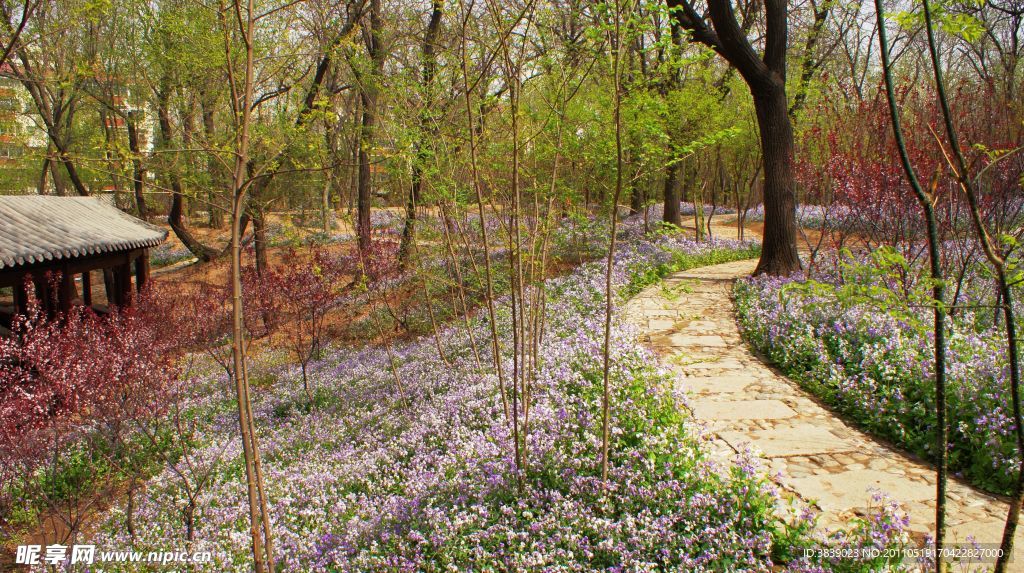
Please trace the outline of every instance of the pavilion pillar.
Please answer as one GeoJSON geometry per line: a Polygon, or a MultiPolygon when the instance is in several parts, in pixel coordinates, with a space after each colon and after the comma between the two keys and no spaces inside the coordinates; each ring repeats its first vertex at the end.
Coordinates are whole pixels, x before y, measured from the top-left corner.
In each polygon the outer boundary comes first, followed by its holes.
{"type": "Polygon", "coordinates": [[[91,271],[85,271],[82,275],[83,304],[87,307],[92,307],[92,294],[91,271]]]}
{"type": "Polygon", "coordinates": [[[104,268],[103,271],[104,285],[108,307],[115,305],[118,291],[116,277],[114,268],[104,268]]]}
{"type": "Polygon", "coordinates": [[[42,276],[33,276],[33,280],[36,298],[39,303],[41,312],[48,318],[51,319],[55,316],[57,309],[53,299],[53,290],[50,284],[50,278],[47,273],[42,276]]]}
{"type": "Polygon", "coordinates": [[[112,305],[110,306],[120,307],[124,305],[123,267],[120,264],[112,269],[113,285],[113,289],[112,305]]]}
{"type": "Polygon", "coordinates": [[[72,301],[75,297],[74,275],[69,272],[66,265],[61,271],[57,295],[57,311],[63,314],[67,314],[71,309],[72,301]]]}
{"type": "Polygon", "coordinates": [[[17,284],[13,285],[14,307],[14,314],[28,315],[28,294],[25,283],[25,275],[19,277],[17,284]]]}
{"type": "Polygon", "coordinates": [[[148,281],[149,277],[150,267],[148,253],[149,252],[144,250],[141,255],[139,255],[135,262],[136,288],[137,292],[142,292],[148,281]]]}
{"type": "Polygon", "coordinates": [[[131,300],[132,280],[132,274],[131,261],[129,260],[118,266],[117,270],[119,299],[118,306],[128,306],[131,300]]]}

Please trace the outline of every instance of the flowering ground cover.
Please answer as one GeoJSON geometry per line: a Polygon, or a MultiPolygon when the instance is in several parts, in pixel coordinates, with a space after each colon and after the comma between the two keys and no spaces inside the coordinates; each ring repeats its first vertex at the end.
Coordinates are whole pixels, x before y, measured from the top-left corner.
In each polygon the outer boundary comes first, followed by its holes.
{"type": "MultiPolygon", "coordinates": [[[[789,561],[794,570],[815,571],[822,565],[793,559],[810,539],[808,518],[785,524],[776,516],[777,494],[749,456],[725,467],[709,459],[695,430],[688,427],[673,381],[618,321],[613,330],[611,465],[607,485],[599,478],[603,267],[593,262],[548,283],[547,324],[527,436],[526,468],[517,472],[493,372],[472,360],[468,331],[452,324],[442,334],[448,362],[440,357],[431,339],[416,340],[393,348],[333,349],[308,368],[312,399],[303,390],[299,368],[269,353],[252,367],[264,384],[253,393],[279,557],[285,571],[468,570],[769,571],[774,560],[789,561]]],[[[128,505],[110,511],[96,541],[99,545],[150,550],[188,543],[191,550],[215,553],[208,570],[247,570],[251,566],[246,527],[246,502],[235,417],[224,377],[213,371],[185,382],[199,391],[185,410],[199,449],[156,475],[133,502],[130,521],[146,525],[130,529],[128,505]]],[[[615,256],[614,281],[620,292],[658,275],[650,270],[749,256],[751,247],[733,242],[698,243],[675,235],[643,236],[627,223],[623,247],[615,256]]],[[[840,542],[888,544],[899,540],[898,518],[883,512],[840,542]]],[[[484,341],[488,326],[474,318],[474,337],[484,341]]],[[[499,319],[511,311],[501,300],[499,319]]]]}
{"type": "MultiPolygon", "coordinates": [[[[760,277],[740,281],[735,288],[741,330],[748,341],[800,383],[863,427],[929,459],[934,452],[935,427],[932,320],[922,260],[912,264],[890,249],[855,258],[848,254],[816,272],[812,281],[799,276],[786,279],[760,277]]],[[[950,288],[960,302],[971,301],[973,305],[953,311],[949,322],[947,364],[948,389],[947,396],[951,448],[948,457],[951,469],[987,491],[1009,492],[1018,468],[1012,417],[1008,409],[1008,370],[1003,327],[993,323],[993,311],[982,303],[989,298],[984,291],[986,278],[970,270],[959,288],[950,288]]]]}
{"type": "MultiPolygon", "coordinates": [[[[849,216],[851,210],[839,205],[824,206],[807,204],[798,204],[796,211],[796,219],[799,226],[808,229],[821,229],[826,225],[844,228],[844,224],[849,216]]],[[[763,222],[765,216],[764,205],[760,204],[746,210],[744,220],[748,222],[763,222]]]]}
{"type": "MultiPolygon", "coordinates": [[[[725,205],[715,205],[704,203],[701,211],[704,217],[709,217],[713,215],[719,215],[736,214],[736,209],[725,205]]],[[[664,203],[655,203],[647,206],[646,209],[649,222],[653,223],[661,221],[664,211],[664,203]]],[[[697,204],[693,202],[680,201],[680,217],[694,217],[697,213],[697,204]]],[[[643,217],[643,210],[638,216],[643,217]]],[[[636,217],[635,213],[632,217],[636,217]]]]}
{"type": "Polygon", "coordinates": [[[154,267],[161,267],[170,265],[185,260],[191,259],[193,255],[188,249],[182,246],[177,246],[172,243],[164,243],[150,251],[150,264],[154,267]]]}

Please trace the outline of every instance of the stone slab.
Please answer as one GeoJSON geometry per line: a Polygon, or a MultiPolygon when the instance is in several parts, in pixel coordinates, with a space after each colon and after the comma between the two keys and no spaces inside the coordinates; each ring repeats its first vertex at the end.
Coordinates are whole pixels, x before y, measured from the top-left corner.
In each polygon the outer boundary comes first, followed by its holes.
{"type": "Polygon", "coordinates": [[[678,317],[679,315],[677,311],[666,309],[634,309],[630,311],[636,313],[636,315],[646,317],[678,317]]]}
{"type": "Polygon", "coordinates": [[[724,393],[728,394],[741,392],[755,381],[752,377],[740,374],[722,374],[724,375],[700,376],[695,376],[684,379],[683,385],[689,391],[694,394],[715,394],[724,393]]]}
{"type": "Polygon", "coordinates": [[[671,346],[679,348],[696,347],[708,347],[723,348],[727,346],[727,342],[722,336],[714,335],[700,335],[674,334],[668,337],[668,342],[671,346]]]}
{"type": "Polygon", "coordinates": [[[720,437],[728,442],[735,448],[744,443],[752,444],[768,458],[802,455],[855,451],[859,448],[855,443],[838,437],[826,429],[812,424],[798,424],[791,426],[778,427],[770,430],[759,430],[748,432],[724,431],[719,433],[720,437]]]}
{"type": "Polygon", "coordinates": [[[853,508],[878,507],[878,502],[873,501],[873,490],[878,490],[901,502],[925,501],[933,498],[935,491],[931,485],[887,472],[869,469],[855,469],[832,474],[818,475],[796,478],[784,478],[784,484],[796,491],[803,498],[816,500],[823,511],[838,511],[853,508]]]}
{"type": "Polygon", "coordinates": [[[715,420],[780,419],[795,416],[796,412],[784,403],[778,400],[729,400],[725,401],[705,400],[693,400],[694,415],[701,420],[715,420]]]}
{"type": "Polygon", "coordinates": [[[707,359],[698,360],[684,355],[683,358],[686,362],[685,369],[704,370],[716,369],[721,370],[735,370],[739,371],[746,370],[747,366],[734,359],[707,359]],[[689,360],[695,360],[692,362],[689,360]]]}
{"type": "Polygon", "coordinates": [[[648,323],[649,329],[653,331],[666,330],[670,330],[674,327],[675,321],[668,319],[651,319],[648,323]]]}
{"type": "Polygon", "coordinates": [[[693,320],[686,324],[684,328],[680,331],[687,332],[692,332],[697,333],[704,332],[723,328],[718,323],[708,320],[693,320]]]}
{"type": "MultiPolygon", "coordinates": [[[[1004,525],[1002,520],[987,520],[985,521],[975,521],[964,523],[952,523],[948,525],[947,538],[952,543],[969,543],[968,537],[972,538],[975,543],[997,545],[1001,542],[1004,525]]],[[[1024,558],[1020,549],[1021,544],[1024,540],[1024,531],[1018,528],[1015,538],[1014,560],[1018,566],[1018,570],[1024,569],[1024,558]]],[[[950,517],[955,519],[955,515],[950,517]]]]}

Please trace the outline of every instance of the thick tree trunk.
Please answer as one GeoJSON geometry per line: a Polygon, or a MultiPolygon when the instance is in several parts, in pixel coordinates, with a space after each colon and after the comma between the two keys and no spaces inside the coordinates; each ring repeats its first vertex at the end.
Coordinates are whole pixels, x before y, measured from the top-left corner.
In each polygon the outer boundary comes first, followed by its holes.
{"type": "Polygon", "coordinates": [[[253,223],[254,243],[254,248],[256,260],[256,270],[259,275],[263,275],[265,271],[269,268],[268,263],[265,215],[262,210],[256,210],[251,217],[253,223]]]}
{"type": "Polygon", "coordinates": [[[796,219],[795,184],[793,171],[794,139],[784,86],[776,82],[770,82],[769,87],[752,89],[761,142],[764,173],[764,200],[765,216],[761,258],[754,273],[785,276],[800,270],[801,266],[796,243],[796,219]]]}
{"type": "Polygon", "coordinates": [[[678,179],[679,163],[669,165],[666,169],[664,185],[664,202],[663,221],[681,228],[680,192],[678,179]]]}
{"type": "Polygon", "coordinates": [[[357,223],[358,245],[359,249],[364,252],[369,249],[371,236],[371,188],[372,182],[370,170],[370,157],[367,149],[371,143],[374,124],[373,101],[364,94],[363,99],[364,105],[358,155],[357,210],[357,223]]]}
{"type": "Polygon", "coordinates": [[[360,251],[365,252],[370,247],[371,229],[370,215],[371,207],[371,192],[372,180],[370,170],[370,158],[369,149],[372,144],[376,120],[377,84],[384,56],[380,37],[381,31],[380,0],[369,0],[369,30],[366,38],[367,50],[372,62],[372,68],[369,74],[358,79],[362,85],[361,96],[363,107],[358,156],[359,170],[357,196],[357,222],[358,244],[360,251]]]}
{"type": "Polygon", "coordinates": [[[754,274],[788,275],[802,268],[796,246],[795,196],[793,170],[794,144],[792,126],[787,108],[786,83],[786,55],[788,43],[788,4],[783,0],[767,0],[763,3],[765,23],[762,54],[755,50],[747,36],[748,31],[737,21],[732,2],[713,0],[707,3],[707,14],[702,14],[687,0],[665,0],[678,25],[690,31],[693,39],[706,45],[723,57],[742,75],[752,94],[759,126],[764,174],[765,228],[761,259],[754,274]],[[706,18],[710,18],[713,28],[709,27],[706,18]]]}
{"type": "Polygon", "coordinates": [[[428,157],[425,147],[428,141],[434,134],[429,118],[429,109],[432,101],[431,88],[436,69],[435,46],[443,14],[443,0],[433,0],[431,16],[427,28],[422,49],[422,64],[421,87],[425,99],[424,108],[420,111],[418,140],[416,144],[416,156],[412,168],[412,181],[406,204],[406,218],[399,253],[399,261],[404,266],[413,250],[416,230],[416,208],[420,201],[423,181],[424,164],[428,157]]]}
{"type": "Polygon", "coordinates": [[[89,196],[90,194],[87,187],[81,178],[73,161],[66,151],[60,151],[60,161],[64,166],[70,180],[78,195],[81,196],[89,196]]]}
{"type": "Polygon", "coordinates": [[[172,202],[168,218],[168,222],[175,234],[182,242],[188,250],[194,254],[200,261],[207,262],[218,256],[220,252],[200,243],[188,230],[183,219],[183,198],[180,188],[180,184],[175,185],[173,182],[171,186],[175,188],[172,192],[172,202]]]}
{"type": "Polygon", "coordinates": [[[138,131],[138,112],[132,111],[127,114],[126,122],[128,134],[129,146],[129,150],[132,155],[131,159],[133,168],[133,188],[139,219],[148,220],[149,214],[144,195],[144,191],[146,172],[141,155],[141,149],[138,131]]]}
{"type": "MultiPolygon", "coordinates": [[[[183,219],[184,201],[184,194],[182,182],[176,168],[173,164],[169,170],[172,192],[172,202],[168,218],[168,224],[187,249],[201,261],[207,262],[222,253],[203,244],[189,232],[183,219]]],[[[157,113],[162,147],[169,147],[173,137],[173,129],[170,118],[169,103],[169,88],[161,91],[158,95],[157,113]]]]}
{"type": "Polygon", "coordinates": [[[631,187],[630,209],[630,213],[633,214],[639,213],[644,207],[644,191],[641,182],[635,182],[631,187]]]}
{"type": "MultiPolygon", "coordinates": [[[[224,215],[217,203],[215,190],[224,188],[228,185],[224,180],[222,168],[217,160],[215,154],[211,153],[208,160],[207,168],[210,179],[210,190],[207,195],[208,203],[208,223],[211,228],[219,229],[224,226],[224,215]]],[[[200,102],[204,135],[208,146],[212,146],[216,135],[216,129],[213,104],[202,97],[200,102]]]]}
{"type": "Polygon", "coordinates": [[[55,195],[63,197],[68,195],[67,186],[66,182],[59,168],[57,159],[51,156],[49,159],[49,168],[51,179],[53,183],[54,191],[55,195]]]}

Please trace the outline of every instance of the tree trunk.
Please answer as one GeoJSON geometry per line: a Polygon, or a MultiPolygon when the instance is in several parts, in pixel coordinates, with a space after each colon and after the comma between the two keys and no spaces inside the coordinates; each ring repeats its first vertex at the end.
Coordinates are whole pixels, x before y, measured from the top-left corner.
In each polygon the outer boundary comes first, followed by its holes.
{"type": "MultiPolygon", "coordinates": [[[[346,190],[346,215],[351,222],[355,207],[354,203],[357,189],[360,169],[359,166],[359,155],[361,135],[360,129],[354,129],[353,141],[350,147],[351,151],[350,164],[356,167],[347,169],[348,184],[346,190]]],[[[353,124],[357,121],[361,121],[362,115],[362,97],[356,97],[353,114],[353,124]]]]}
{"type": "Polygon", "coordinates": [[[79,196],[89,196],[90,194],[88,189],[81,178],[73,161],[66,151],[60,151],[60,160],[64,167],[72,184],[79,196]]]}
{"type": "Polygon", "coordinates": [[[612,281],[618,217],[616,212],[623,186],[623,171],[625,164],[623,157],[623,124],[621,115],[623,94],[621,72],[621,22],[622,18],[621,7],[618,0],[616,0],[614,17],[613,72],[613,111],[615,135],[616,163],[616,176],[611,215],[608,252],[605,270],[605,300],[604,333],[602,349],[603,364],[602,371],[603,377],[601,406],[602,412],[602,429],[601,468],[602,480],[607,486],[609,465],[609,455],[611,435],[611,389],[610,385],[611,367],[611,331],[613,308],[613,298],[612,281]]]}
{"type": "Polygon", "coordinates": [[[793,166],[794,146],[792,126],[787,108],[786,83],[786,55],[788,43],[788,4],[783,0],[765,0],[763,6],[765,17],[764,35],[758,41],[764,45],[760,54],[752,46],[746,30],[737,20],[731,2],[720,0],[708,1],[706,14],[702,14],[687,0],[665,0],[680,27],[690,30],[693,39],[708,46],[730,63],[742,76],[752,94],[759,126],[764,172],[764,194],[765,216],[762,255],[754,274],[788,275],[802,268],[796,246],[796,226],[793,166]],[[713,29],[706,23],[709,16],[713,29]]]}
{"type": "Polygon", "coordinates": [[[48,153],[43,159],[40,175],[37,185],[37,191],[39,195],[44,195],[48,193],[48,184],[49,180],[48,176],[50,168],[50,159],[48,153]]]}
{"type": "Polygon", "coordinates": [[[830,13],[832,4],[826,1],[819,9],[817,4],[812,2],[812,7],[814,14],[814,19],[805,44],[800,76],[793,102],[789,109],[789,115],[794,118],[805,104],[811,81],[821,64],[815,53],[817,45],[825,28],[826,21],[830,13]]]}
{"type": "Polygon", "coordinates": [[[144,220],[148,220],[149,214],[144,195],[144,190],[146,170],[142,161],[140,144],[138,130],[138,111],[129,111],[126,120],[129,144],[129,150],[132,155],[131,159],[133,168],[133,187],[137,209],[138,217],[144,220]]]}
{"type": "Polygon", "coordinates": [[[681,228],[680,192],[678,181],[679,163],[670,165],[666,169],[664,188],[664,202],[663,221],[681,228]]]}
{"type": "Polygon", "coordinates": [[[99,110],[99,120],[102,127],[104,139],[104,145],[103,152],[107,171],[109,172],[114,195],[114,205],[123,205],[121,183],[121,179],[122,167],[115,151],[117,146],[116,137],[112,123],[114,120],[106,108],[101,106],[99,110]]]}
{"type": "Polygon", "coordinates": [[[357,203],[357,223],[358,245],[359,249],[364,252],[369,249],[371,234],[371,187],[372,183],[370,169],[370,158],[367,149],[372,139],[374,120],[372,98],[368,98],[364,93],[363,98],[364,106],[361,127],[361,136],[359,141],[358,160],[357,203]]]}
{"type": "Polygon", "coordinates": [[[341,112],[337,112],[339,117],[337,125],[328,123],[325,127],[326,148],[332,165],[328,171],[328,179],[329,183],[328,196],[333,199],[330,204],[331,228],[337,228],[336,211],[342,208],[350,180],[348,176],[348,171],[351,167],[342,168],[342,165],[351,165],[347,157],[343,157],[339,142],[342,133],[341,118],[341,112]]]}
{"type": "MultiPolygon", "coordinates": [[[[414,164],[412,170],[412,184],[407,198],[405,210],[406,214],[405,219],[399,252],[399,263],[404,267],[408,262],[409,258],[413,255],[415,240],[415,230],[417,215],[416,211],[421,195],[423,171],[422,167],[418,164],[414,164]]],[[[417,155],[421,155],[418,151],[417,155]]]]}
{"type": "Polygon", "coordinates": [[[220,254],[220,252],[205,245],[198,241],[189,231],[185,225],[183,218],[183,197],[180,188],[180,183],[176,184],[172,183],[172,201],[168,217],[168,222],[175,234],[182,242],[187,249],[201,261],[208,262],[220,254]]]}
{"type": "MultiPolygon", "coordinates": [[[[325,117],[323,122],[324,126],[324,139],[327,164],[323,166],[323,182],[320,193],[320,220],[321,230],[325,237],[329,235],[335,224],[334,212],[332,208],[332,191],[336,185],[335,179],[337,174],[337,137],[338,127],[333,120],[325,117]]],[[[331,106],[335,105],[332,97],[331,106]]]]}
{"type": "MultiPolygon", "coordinates": [[[[209,214],[208,223],[211,228],[219,229],[224,226],[224,214],[217,206],[215,189],[223,189],[227,184],[221,180],[223,171],[217,160],[216,155],[211,153],[208,160],[207,168],[210,179],[210,190],[207,195],[208,201],[207,209],[209,214]]],[[[201,97],[201,111],[204,134],[207,146],[212,146],[215,139],[216,129],[213,104],[201,97]]]]}
{"type": "MultiPolygon", "coordinates": [[[[255,78],[254,59],[255,17],[252,0],[248,0],[244,22],[241,17],[242,11],[240,0],[235,0],[235,10],[239,17],[239,31],[245,43],[245,68],[243,90],[240,94],[236,89],[237,84],[233,81],[229,82],[232,87],[232,110],[238,119],[235,125],[235,158],[232,181],[231,238],[228,248],[231,254],[230,282],[232,299],[232,332],[231,339],[233,370],[232,375],[235,386],[247,487],[254,570],[258,573],[271,573],[275,571],[271,530],[259,456],[258,439],[253,418],[248,375],[245,337],[241,261],[243,228],[242,221],[246,208],[246,197],[251,181],[246,179],[249,169],[250,129],[255,78]]],[[[234,81],[233,72],[229,62],[228,75],[234,81]]]]}
{"type": "Polygon", "coordinates": [[[424,96],[424,105],[419,115],[419,130],[415,157],[412,168],[412,181],[406,205],[406,217],[399,254],[399,261],[404,265],[412,252],[415,242],[416,208],[420,201],[422,189],[424,165],[429,155],[425,149],[428,140],[432,138],[435,132],[431,127],[429,112],[433,100],[431,92],[431,88],[436,68],[435,46],[443,14],[443,0],[433,0],[431,13],[422,47],[422,67],[421,86],[424,96]]]}
{"type": "Polygon", "coordinates": [[[331,190],[333,186],[333,169],[327,169],[324,174],[325,179],[321,191],[321,231],[327,236],[334,225],[333,214],[331,207],[331,190]]]}
{"type": "Polygon", "coordinates": [[[254,247],[256,262],[256,270],[259,275],[263,275],[268,268],[266,229],[265,215],[262,209],[255,209],[251,218],[253,223],[254,243],[254,247]]]}
{"type": "MultiPolygon", "coordinates": [[[[172,202],[168,218],[168,224],[187,249],[201,261],[208,262],[221,253],[217,250],[203,244],[188,231],[183,218],[183,187],[176,166],[172,165],[169,170],[172,192],[172,202]]],[[[157,112],[162,146],[169,147],[173,137],[173,128],[170,120],[169,103],[170,94],[168,86],[157,94],[158,103],[157,112]]]]}
{"type": "Polygon", "coordinates": [[[796,245],[795,188],[793,169],[794,139],[784,85],[772,81],[766,88],[751,89],[759,126],[764,174],[764,198],[765,218],[761,257],[754,274],[767,274],[777,276],[785,276],[802,269],[796,245]]]}
{"type": "Polygon", "coordinates": [[[382,65],[383,54],[380,35],[381,31],[380,0],[370,0],[369,28],[366,40],[367,48],[372,64],[368,77],[359,78],[362,87],[361,96],[363,107],[359,146],[359,171],[357,196],[358,225],[358,246],[361,252],[367,251],[370,245],[371,231],[370,213],[371,209],[371,192],[372,180],[370,170],[370,156],[369,149],[372,144],[376,119],[376,107],[378,74],[382,65]]]}
{"type": "Polygon", "coordinates": [[[53,183],[54,191],[55,195],[63,197],[68,195],[67,184],[59,168],[57,159],[51,155],[48,159],[49,168],[51,179],[53,183]]]}
{"type": "MultiPolygon", "coordinates": [[[[79,196],[90,196],[89,190],[82,179],[72,158],[68,149],[68,144],[69,136],[61,130],[56,127],[52,127],[47,126],[47,131],[56,149],[59,161],[64,167],[70,182],[79,196]]],[[[71,125],[73,116],[74,107],[70,105],[62,121],[66,122],[67,125],[71,125]]]]}
{"type": "Polygon", "coordinates": [[[644,207],[644,197],[643,188],[640,182],[635,182],[631,187],[630,210],[631,214],[639,213],[644,207]]]}

